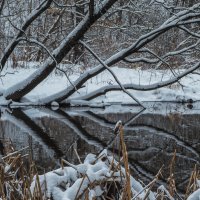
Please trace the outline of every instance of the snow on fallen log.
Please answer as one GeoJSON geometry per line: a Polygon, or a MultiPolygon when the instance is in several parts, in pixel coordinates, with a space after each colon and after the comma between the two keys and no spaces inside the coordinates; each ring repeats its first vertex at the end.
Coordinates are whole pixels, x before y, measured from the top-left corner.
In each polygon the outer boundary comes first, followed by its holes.
{"type": "Polygon", "coordinates": [[[112,104],[108,103],[92,102],[84,100],[75,99],[73,100],[74,99],[66,101],[66,103],[70,103],[71,106],[80,106],[84,107],[85,106],[93,108],[101,108],[106,106],[110,106],[112,104]]]}

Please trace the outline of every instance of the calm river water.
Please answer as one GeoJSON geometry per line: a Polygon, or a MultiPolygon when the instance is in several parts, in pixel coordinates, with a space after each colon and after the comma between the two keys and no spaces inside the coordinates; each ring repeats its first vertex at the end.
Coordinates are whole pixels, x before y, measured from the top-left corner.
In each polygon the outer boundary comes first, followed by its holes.
{"type": "MultiPolygon", "coordinates": [[[[90,152],[98,152],[106,146],[115,136],[113,130],[117,121],[120,120],[124,123],[124,136],[127,147],[132,173],[135,177],[145,183],[149,183],[153,178],[164,163],[163,177],[160,182],[167,185],[167,179],[169,175],[169,166],[175,150],[176,150],[176,157],[174,171],[177,187],[180,193],[184,191],[192,170],[196,163],[199,168],[200,154],[200,104],[196,103],[192,105],[187,105],[167,103],[147,103],[148,109],[141,111],[141,107],[136,107],[129,105],[114,105],[103,108],[65,108],[56,110],[52,110],[47,108],[31,108],[15,109],[9,110],[1,107],[0,132],[0,140],[10,138],[16,149],[20,149],[26,146],[30,146],[31,151],[33,158],[39,165],[42,171],[47,171],[59,166],[59,158],[64,158],[76,164],[77,158],[73,148],[77,149],[80,158],[84,159],[85,155],[90,152]]],[[[0,146],[0,155],[3,151],[3,146],[1,141],[0,146]]],[[[113,147],[117,149],[117,144],[113,147]]]]}

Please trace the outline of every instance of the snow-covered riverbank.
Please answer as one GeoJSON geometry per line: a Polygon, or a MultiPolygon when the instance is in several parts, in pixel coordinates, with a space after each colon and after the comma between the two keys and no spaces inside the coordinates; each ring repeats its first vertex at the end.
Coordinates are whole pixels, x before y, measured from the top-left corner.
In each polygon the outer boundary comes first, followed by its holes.
{"type": "MultiPolygon", "coordinates": [[[[197,74],[191,74],[181,79],[180,84],[176,83],[170,86],[150,91],[138,91],[130,90],[131,94],[135,97],[141,101],[178,101],[178,102],[194,100],[200,100],[200,86],[199,88],[200,76],[197,74]]],[[[160,70],[145,70],[133,69],[121,68],[113,67],[112,70],[123,84],[133,83],[131,84],[147,85],[167,80],[173,77],[170,71],[160,70]]],[[[60,91],[70,85],[69,81],[67,79],[64,75],[60,74],[53,73],[32,91],[25,96],[30,100],[36,102],[43,98],[53,94],[60,91]]],[[[36,70],[34,67],[29,68],[18,68],[12,69],[11,67],[1,74],[3,75],[7,72],[10,72],[1,78],[0,91],[2,92],[11,86],[24,79],[36,70]]],[[[89,93],[104,86],[109,85],[116,84],[112,76],[108,71],[105,71],[93,78],[84,84],[84,87],[74,94],[73,97],[81,96],[89,93]]],[[[121,91],[113,91],[92,100],[94,102],[121,102],[130,103],[134,101],[126,94],[121,91]]],[[[81,70],[77,69],[76,72],[69,76],[69,77],[72,82],[76,80],[81,74],[81,70]]]]}

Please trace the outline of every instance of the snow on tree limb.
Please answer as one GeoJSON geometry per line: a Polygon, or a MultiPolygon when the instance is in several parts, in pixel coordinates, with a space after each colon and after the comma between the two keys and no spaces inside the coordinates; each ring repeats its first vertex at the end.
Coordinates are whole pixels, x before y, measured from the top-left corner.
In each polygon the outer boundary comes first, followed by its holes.
{"type": "MultiPolygon", "coordinates": [[[[144,91],[148,91],[160,88],[166,86],[170,85],[177,82],[182,78],[191,73],[200,67],[200,63],[197,63],[196,65],[183,72],[175,77],[172,77],[174,78],[162,82],[156,83],[149,85],[145,85],[129,84],[125,84],[122,86],[126,89],[137,90],[144,91]]],[[[121,89],[122,88],[118,85],[107,85],[109,86],[105,86],[95,91],[83,96],[76,98],[77,99],[86,100],[90,100],[95,98],[101,95],[103,95],[110,91],[120,91],[121,89]]]]}
{"type": "MultiPolygon", "coordinates": [[[[178,26],[189,22],[185,21],[188,19],[195,18],[193,22],[196,22],[196,17],[200,17],[200,13],[196,10],[200,7],[200,3],[194,5],[194,6],[187,10],[181,11],[174,16],[173,16],[163,23],[161,26],[154,30],[148,33],[143,35],[134,43],[127,48],[124,49],[120,51],[113,55],[104,62],[107,66],[111,66],[126,58],[126,57],[135,53],[141,50],[145,45],[149,43],[162,34],[171,29],[178,26]]],[[[87,80],[88,80],[93,77],[105,70],[105,66],[99,65],[98,66],[92,69],[87,71],[79,78],[74,82],[74,84],[78,90],[87,80]]],[[[55,100],[59,102],[64,100],[64,99],[68,98],[75,92],[74,87],[69,86],[69,87],[65,89],[46,98],[42,99],[42,102],[47,104],[55,100]]],[[[180,50],[179,54],[182,51],[180,50]]]]}
{"type": "MultiPolygon", "coordinates": [[[[104,0],[99,7],[95,9],[93,17],[90,17],[88,13],[83,20],[73,29],[71,33],[66,36],[58,47],[52,53],[52,54],[57,62],[58,63],[60,63],[65,56],[72,48],[78,41],[78,40],[82,38],[84,34],[96,20],[97,20],[118,0],[104,0]]],[[[50,58],[52,57],[50,57],[46,59],[46,60],[39,70],[38,70],[26,79],[22,81],[14,86],[8,89],[4,94],[5,98],[7,99],[11,99],[17,101],[22,97],[28,93],[47,77],[51,72],[55,69],[56,65],[55,61],[50,58]]]]}
{"type": "Polygon", "coordinates": [[[85,48],[99,61],[111,74],[120,87],[122,91],[128,95],[129,96],[140,105],[144,108],[144,105],[136,98],[129,92],[125,89],[117,77],[111,69],[98,57],[96,53],[92,51],[92,50],[88,45],[81,41],[79,42],[83,45],[84,45],[85,48]]]}
{"type": "MultiPolygon", "coordinates": [[[[53,60],[50,55],[43,64],[40,69],[39,69],[26,79],[21,82],[10,88],[4,93],[4,97],[8,100],[8,99],[12,99],[16,101],[19,101],[21,97],[22,97],[28,93],[47,77],[56,67],[56,62],[60,63],[65,56],[72,48],[83,36],[88,30],[90,26],[106,12],[117,0],[105,0],[98,5],[99,7],[96,6],[92,18],[89,13],[85,17],[74,29],[71,33],[66,36],[58,47],[51,54],[55,59],[53,60]]],[[[200,16],[199,7],[200,7],[200,3],[197,3],[189,9],[178,12],[167,20],[159,27],[150,32],[145,34],[138,38],[138,40],[127,48],[123,49],[112,56],[104,62],[106,66],[111,66],[121,61],[127,57],[139,51],[146,45],[166,32],[173,28],[178,27],[185,24],[191,23],[195,23],[199,20],[200,16]]],[[[100,65],[88,71],[87,71],[70,86],[62,91],[41,100],[43,103],[48,104],[53,101],[57,101],[59,102],[67,98],[68,98],[88,80],[101,72],[106,69],[105,66],[100,65]]]]}
{"type": "Polygon", "coordinates": [[[134,63],[141,62],[145,63],[154,64],[158,63],[157,67],[156,68],[160,66],[163,63],[168,66],[170,65],[165,61],[165,60],[170,57],[183,54],[184,53],[190,50],[194,49],[199,45],[200,41],[200,40],[197,40],[197,42],[187,47],[184,47],[181,49],[169,52],[162,56],[158,56],[156,53],[151,50],[147,49],[149,48],[144,48],[138,51],[138,52],[145,53],[149,53],[149,54],[154,56],[155,58],[150,59],[150,58],[143,57],[135,58],[125,58],[122,60],[128,63],[134,63]]]}

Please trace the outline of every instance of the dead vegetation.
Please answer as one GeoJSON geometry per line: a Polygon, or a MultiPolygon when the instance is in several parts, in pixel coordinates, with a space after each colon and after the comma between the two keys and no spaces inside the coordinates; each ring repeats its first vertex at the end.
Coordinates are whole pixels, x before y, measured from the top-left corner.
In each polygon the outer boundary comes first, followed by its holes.
{"type": "MultiPolygon", "coordinates": [[[[86,200],[93,199],[112,200],[110,199],[133,200],[141,200],[152,199],[150,195],[154,195],[155,199],[162,200],[167,199],[172,200],[181,199],[179,200],[187,199],[189,195],[199,188],[198,181],[199,177],[199,171],[196,165],[192,172],[186,190],[185,196],[180,196],[176,189],[174,174],[174,168],[176,156],[176,151],[175,151],[169,166],[170,172],[166,187],[162,185],[158,187],[156,193],[151,193],[156,183],[162,175],[163,171],[163,166],[159,171],[153,180],[148,184],[137,190],[136,185],[140,183],[131,177],[128,160],[128,156],[123,137],[123,127],[121,126],[116,137],[119,137],[119,153],[120,151],[119,161],[116,161],[114,157],[107,154],[105,150],[101,151],[95,158],[96,159],[89,163],[90,167],[94,167],[103,162],[108,168],[110,175],[106,174],[102,174],[100,180],[92,179],[85,169],[85,171],[79,167],[84,165],[80,159],[77,152],[75,152],[81,164],[77,165],[74,165],[63,159],[61,161],[61,167],[59,170],[55,170],[51,172],[54,176],[62,176],[61,172],[67,170],[68,168],[72,168],[77,176],[77,179],[70,183],[66,181],[57,182],[55,186],[62,193],[68,191],[66,190],[74,185],[78,179],[79,181],[79,187],[75,187],[75,195],[73,199],[84,199],[86,200]],[[102,193],[98,196],[98,195],[91,198],[91,191],[94,191],[97,187],[101,189],[102,193]]],[[[4,148],[4,155],[1,159],[0,166],[0,200],[39,200],[56,199],[48,189],[48,176],[44,175],[39,175],[28,151],[29,146],[15,152],[11,140],[3,140],[4,148]]]]}
{"type": "Polygon", "coordinates": [[[1,158],[0,167],[0,197],[4,200],[13,200],[18,199],[16,200],[25,199],[35,199],[31,197],[30,189],[30,185],[34,175],[37,174],[35,168],[34,164],[31,160],[30,158],[30,154],[25,154],[25,153],[28,148],[29,147],[26,147],[20,150],[16,151],[14,149],[12,143],[9,139],[2,141],[4,145],[4,152],[5,156],[1,158]]]}

